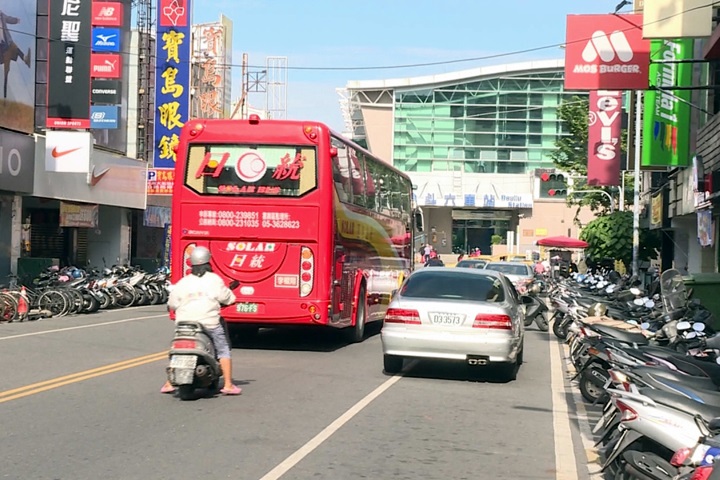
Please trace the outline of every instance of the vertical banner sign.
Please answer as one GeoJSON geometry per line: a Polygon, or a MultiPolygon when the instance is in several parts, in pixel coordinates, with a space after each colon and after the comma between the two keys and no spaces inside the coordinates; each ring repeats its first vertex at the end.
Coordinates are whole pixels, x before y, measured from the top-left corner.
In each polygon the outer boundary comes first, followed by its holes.
{"type": "Polygon", "coordinates": [[[693,59],[694,39],[682,39],[678,40],[653,40],[651,50],[650,82],[650,87],[657,87],[646,92],[644,98],[643,138],[642,149],[642,167],[676,167],[689,165],[690,105],[692,92],[688,90],[673,90],[673,87],[687,87],[691,85],[693,64],[687,63],[666,63],[682,60],[693,59]]]}
{"type": "Polygon", "coordinates": [[[180,131],[189,116],[191,43],[190,24],[191,0],[158,0],[158,20],[156,49],[156,85],[154,141],[155,145],[154,168],[174,168],[176,160],[175,148],[178,144],[180,131]]]}
{"type": "Polygon", "coordinates": [[[49,31],[47,107],[48,111],[46,124],[47,128],[70,129],[90,129],[90,63],[92,35],[91,22],[92,0],[52,0],[49,6],[49,31]]]}
{"type": "Polygon", "coordinates": [[[193,73],[193,89],[195,93],[191,110],[194,117],[203,118],[221,118],[224,112],[224,90],[225,59],[225,33],[224,26],[220,23],[197,25],[193,26],[193,57],[195,66],[193,73]]]}
{"type": "Polygon", "coordinates": [[[565,53],[565,88],[576,90],[593,90],[612,89],[629,90],[646,89],[648,85],[648,77],[650,42],[642,38],[642,15],[638,14],[628,15],[568,15],[567,19],[565,53]]]}
{"type": "Polygon", "coordinates": [[[171,248],[172,228],[171,224],[165,224],[164,228],[163,253],[163,266],[171,268],[171,259],[172,261],[171,248]]]}
{"type": "Polygon", "coordinates": [[[620,182],[622,110],[622,92],[601,90],[602,91],[591,91],[589,97],[588,142],[588,163],[587,184],[594,186],[617,186],[620,182]]]}

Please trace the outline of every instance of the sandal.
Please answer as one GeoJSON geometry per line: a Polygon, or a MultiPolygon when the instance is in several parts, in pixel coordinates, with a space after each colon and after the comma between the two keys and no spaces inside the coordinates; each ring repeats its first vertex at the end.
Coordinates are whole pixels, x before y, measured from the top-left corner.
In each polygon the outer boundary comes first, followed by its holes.
{"type": "Polygon", "coordinates": [[[233,385],[233,387],[229,389],[223,387],[220,391],[221,394],[226,395],[240,395],[242,391],[243,390],[239,387],[235,385],[233,385]]]}
{"type": "Polygon", "coordinates": [[[169,386],[164,384],[160,391],[163,394],[170,394],[175,392],[175,387],[171,385],[169,386]]]}

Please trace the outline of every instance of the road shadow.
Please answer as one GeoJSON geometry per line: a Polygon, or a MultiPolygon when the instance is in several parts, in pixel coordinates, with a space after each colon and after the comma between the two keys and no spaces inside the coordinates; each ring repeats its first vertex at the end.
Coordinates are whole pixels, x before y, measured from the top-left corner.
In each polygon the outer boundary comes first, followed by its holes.
{"type": "MultiPolygon", "coordinates": [[[[279,328],[261,328],[256,334],[244,335],[241,330],[236,334],[231,335],[232,349],[280,351],[297,351],[330,353],[353,344],[348,339],[349,332],[344,329],[337,329],[325,326],[288,326],[279,328]]],[[[382,322],[374,322],[366,327],[365,341],[379,334],[382,322]]]]}
{"type": "Polygon", "coordinates": [[[433,360],[421,360],[405,361],[403,372],[403,377],[414,378],[424,378],[440,380],[469,382],[478,383],[494,383],[503,384],[512,382],[504,371],[502,367],[493,365],[489,366],[470,366],[461,361],[433,360]]]}

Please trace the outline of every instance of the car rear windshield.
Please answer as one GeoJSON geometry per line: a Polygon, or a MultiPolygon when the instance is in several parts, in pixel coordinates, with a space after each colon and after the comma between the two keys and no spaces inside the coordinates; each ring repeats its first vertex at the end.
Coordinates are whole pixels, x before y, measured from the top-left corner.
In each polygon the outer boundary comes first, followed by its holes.
{"type": "Polygon", "coordinates": [[[486,264],[488,262],[478,261],[461,261],[455,266],[463,268],[483,268],[486,264]]]}
{"type": "Polygon", "coordinates": [[[401,289],[400,293],[402,297],[433,299],[452,299],[485,302],[504,302],[504,290],[500,279],[489,275],[464,274],[457,271],[441,271],[439,272],[425,272],[410,276],[401,289]]]}
{"type": "Polygon", "coordinates": [[[508,275],[527,276],[531,274],[530,273],[528,267],[523,265],[496,264],[489,264],[485,266],[485,269],[496,271],[508,275]]]}

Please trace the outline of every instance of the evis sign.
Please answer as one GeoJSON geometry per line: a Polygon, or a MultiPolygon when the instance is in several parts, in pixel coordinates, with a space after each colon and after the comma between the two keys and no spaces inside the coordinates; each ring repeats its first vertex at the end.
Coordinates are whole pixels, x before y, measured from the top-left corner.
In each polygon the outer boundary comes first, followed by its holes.
{"type": "Polygon", "coordinates": [[[588,140],[588,167],[587,180],[589,185],[598,186],[618,186],[620,181],[622,111],[622,93],[618,91],[599,90],[590,92],[589,99],[588,140]]]}

